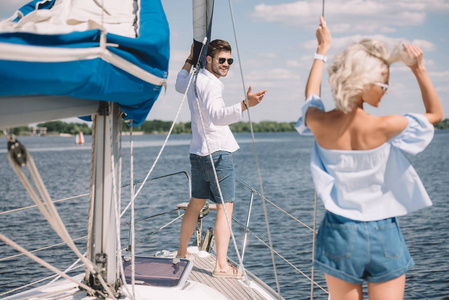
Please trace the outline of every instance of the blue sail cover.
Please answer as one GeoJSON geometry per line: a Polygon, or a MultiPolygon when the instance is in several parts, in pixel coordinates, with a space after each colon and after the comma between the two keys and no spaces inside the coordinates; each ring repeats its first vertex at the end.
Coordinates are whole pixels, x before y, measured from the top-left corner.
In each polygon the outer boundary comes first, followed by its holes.
{"type": "MultiPolygon", "coordinates": [[[[55,34],[34,33],[26,30],[7,30],[0,33],[0,108],[2,96],[53,95],[114,102],[125,112],[127,119],[132,119],[135,126],[143,123],[166,82],[169,60],[169,28],[161,2],[157,0],[143,0],[134,2],[138,5],[136,20],[137,24],[136,36],[125,36],[111,33],[97,29],[55,34]]],[[[10,23],[18,22],[36,10],[48,10],[53,8],[59,0],[34,0],[20,9],[18,14],[10,19],[10,23]]],[[[95,22],[101,24],[102,18],[95,22]]],[[[107,16],[114,20],[114,16],[107,16]]]]}

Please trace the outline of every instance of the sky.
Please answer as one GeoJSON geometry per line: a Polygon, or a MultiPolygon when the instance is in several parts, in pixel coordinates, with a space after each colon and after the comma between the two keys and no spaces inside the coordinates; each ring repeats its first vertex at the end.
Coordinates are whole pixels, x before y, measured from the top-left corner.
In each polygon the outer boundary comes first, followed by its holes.
{"type": "MultiPolygon", "coordinates": [[[[235,60],[228,75],[221,79],[225,87],[223,96],[227,106],[244,100],[249,85],[255,91],[267,89],[267,93],[261,104],[250,109],[250,117],[253,122],[265,121],[294,122],[298,119],[304,98],[304,89],[316,47],[315,33],[323,7],[323,0],[303,0],[299,1],[277,0],[233,0],[215,0],[212,39],[220,38],[229,41],[233,48],[232,56],[235,60]],[[235,34],[231,14],[231,6],[234,18],[235,34]]],[[[326,65],[330,66],[335,55],[341,52],[350,44],[367,37],[382,40],[392,46],[403,42],[416,44],[423,50],[425,66],[442,102],[445,118],[449,118],[449,0],[380,0],[376,1],[358,0],[327,0],[324,4],[324,15],[333,38],[326,65]]],[[[162,0],[163,5],[170,28],[170,60],[167,91],[162,93],[147,118],[149,120],[157,119],[169,121],[174,119],[184,96],[174,90],[176,76],[188,56],[193,37],[192,14],[192,2],[188,0],[162,0]]],[[[375,115],[424,113],[421,95],[417,82],[409,68],[400,64],[394,64],[391,68],[389,92],[382,100],[379,108],[365,107],[368,112],[375,115]]],[[[0,19],[6,18],[28,0],[0,0],[0,19]]],[[[328,81],[327,70],[323,73],[322,96],[327,111],[335,107],[328,81]]],[[[188,122],[190,118],[187,102],[184,102],[179,118],[180,122],[188,122]]],[[[248,120],[246,113],[244,120],[248,120]]]]}

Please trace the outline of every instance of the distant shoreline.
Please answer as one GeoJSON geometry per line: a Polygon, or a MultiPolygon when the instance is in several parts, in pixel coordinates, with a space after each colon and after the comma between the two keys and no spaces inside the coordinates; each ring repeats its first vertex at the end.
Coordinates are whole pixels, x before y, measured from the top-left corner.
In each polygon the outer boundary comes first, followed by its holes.
{"type": "MultiPolygon", "coordinates": [[[[53,121],[39,124],[35,127],[24,126],[11,129],[12,133],[17,136],[54,136],[71,137],[81,132],[85,135],[92,135],[92,128],[86,123],[67,123],[60,121],[53,121]]],[[[162,134],[168,133],[172,125],[172,121],[151,120],[153,121],[146,121],[142,124],[133,128],[133,135],[162,134]]],[[[253,131],[256,133],[271,132],[269,133],[284,132],[295,132],[295,122],[288,122],[260,121],[262,122],[252,124],[253,131]]],[[[175,134],[191,134],[191,122],[178,122],[174,127],[172,133],[175,134]]],[[[238,122],[230,125],[231,131],[235,133],[247,133],[251,132],[249,122],[238,122]]],[[[446,119],[435,125],[435,130],[440,130],[449,129],[449,119],[446,119]]],[[[123,122],[122,130],[124,136],[129,135],[130,128],[123,122]]],[[[4,136],[4,133],[0,131],[0,136],[4,136]]]]}

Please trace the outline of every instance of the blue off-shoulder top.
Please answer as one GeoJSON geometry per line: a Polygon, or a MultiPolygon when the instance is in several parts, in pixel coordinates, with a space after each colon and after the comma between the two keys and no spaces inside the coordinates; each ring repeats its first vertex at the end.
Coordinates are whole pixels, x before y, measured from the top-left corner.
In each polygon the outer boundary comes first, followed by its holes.
{"type": "MultiPolygon", "coordinates": [[[[421,114],[405,114],[409,124],[400,134],[375,149],[365,150],[336,150],[323,148],[315,141],[313,148],[311,162],[311,171],[316,190],[326,209],[331,212],[354,220],[365,221],[371,221],[404,215],[432,205],[431,201],[417,173],[405,156],[403,151],[414,155],[424,150],[431,141],[434,134],[434,126],[421,114]]],[[[300,135],[313,135],[305,121],[305,114],[311,105],[324,111],[324,105],[319,97],[311,95],[302,108],[302,115],[295,126],[300,135]]]]}

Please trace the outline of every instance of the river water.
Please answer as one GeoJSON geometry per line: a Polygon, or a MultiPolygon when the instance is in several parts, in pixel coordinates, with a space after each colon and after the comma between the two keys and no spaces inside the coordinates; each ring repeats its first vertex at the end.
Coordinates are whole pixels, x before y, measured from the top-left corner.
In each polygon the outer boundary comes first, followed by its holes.
{"type": "MultiPolygon", "coordinates": [[[[313,227],[314,190],[309,168],[310,153],[313,139],[309,137],[302,137],[295,133],[265,133],[256,135],[256,148],[265,197],[295,218],[295,220],[268,202],[267,212],[274,249],[284,258],[276,256],[275,260],[281,294],[285,299],[310,299],[310,282],[303,274],[311,276],[312,231],[305,226],[313,227]]],[[[449,299],[449,155],[449,130],[436,131],[434,140],[422,154],[409,157],[421,178],[433,202],[433,206],[404,217],[398,218],[415,265],[407,274],[406,292],[405,299],[449,299]]],[[[30,151],[52,199],[57,200],[89,192],[91,140],[87,135],[85,145],[74,145],[74,137],[24,137],[19,139],[30,151]]],[[[36,207],[7,214],[0,214],[0,232],[28,250],[43,248],[61,242],[36,207]]],[[[136,201],[136,218],[142,218],[173,209],[178,203],[188,201],[189,192],[186,178],[183,174],[146,183],[136,201]]],[[[255,197],[251,215],[249,241],[244,257],[245,267],[277,290],[270,251],[254,235],[268,243],[268,237],[262,201],[260,197],[255,197]]],[[[18,253],[0,241],[0,294],[14,288],[51,275],[51,272],[23,256],[11,257],[18,253]]],[[[152,255],[163,249],[173,251],[178,247],[180,221],[175,222],[156,235],[147,236],[177,216],[177,211],[155,218],[136,223],[137,255],[152,255]]],[[[0,139],[0,213],[34,204],[9,165],[6,149],[6,138],[0,139]]],[[[151,177],[184,170],[189,171],[189,135],[173,135],[151,177]]],[[[87,231],[88,197],[84,197],[63,201],[56,204],[59,213],[73,239],[84,237],[87,231]]],[[[133,136],[134,148],[134,179],[143,179],[150,168],[164,140],[164,135],[133,136]]],[[[260,190],[252,143],[250,134],[235,134],[241,149],[234,154],[234,162],[237,176],[256,189],[260,190]]],[[[60,269],[65,269],[76,259],[67,246],[62,245],[48,250],[38,251],[37,255],[60,269]]],[[[237,185],[234,215],[241,223],[246,221],[251,193],[241,185],[237,185]]],[[[123,137],[122,159],[123,163],[122,184],[129,183],[129,137],[123,137]]],[[[238,248],[241,252],[243,229],[235,222],[233,226],[238,248]]],[[[128,244],[128,227],[122,224],[122,249],[128,244]]],[[[129,186],[122,190],[122,207],[129,202],[129,186]]],[[[315,299],[327,299],[326,294],[319,288],[314,288],[315,299]]],[[[205,218],[204,228],[213,227],[214,213],[205,218]]],[[[321,286],[326,287],[323,274],[319,271],[315,275],[315,279],[321,286]]],[[[75,242],[81,251],[85,252],[85,238],[75,242]]],[[[237,261],[232,241],[228,253],[230,257],[237,261]]],[[[318,201],[318,221],[323,216],[324,208],[318,201]]],[[[121,223],[125,224],[130,219],[127,213],[121,223]]]]}

